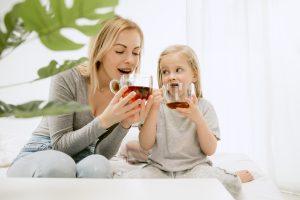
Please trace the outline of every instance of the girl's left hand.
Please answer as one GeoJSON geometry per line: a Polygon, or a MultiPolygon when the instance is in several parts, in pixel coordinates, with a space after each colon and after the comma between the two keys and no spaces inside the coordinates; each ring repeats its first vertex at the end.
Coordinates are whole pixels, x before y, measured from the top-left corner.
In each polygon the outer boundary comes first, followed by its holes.
{"type": "Polygon", "coordinates": [[[196,96],[194,95],[190,98],[186,98],[187,102],[189,105],[189,107],[187,108],[176,108],[177,111],[197,124],[201,119],[203,117],[202,113],[199,108],[198,104],[198,100],[196,96]]]}

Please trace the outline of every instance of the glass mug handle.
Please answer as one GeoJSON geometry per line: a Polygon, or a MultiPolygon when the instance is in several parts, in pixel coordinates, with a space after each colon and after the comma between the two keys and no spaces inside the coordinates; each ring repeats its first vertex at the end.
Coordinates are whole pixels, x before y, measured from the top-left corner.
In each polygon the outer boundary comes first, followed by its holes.
{"type": "Polygon", "coordinates": [[[168,101],[166,100],[168,99],[167,92],[167,87],[164,85],[162,85],[163,97],[163,103],[167,104],[168,101]]]}
{"type": "Polygon", "coordinates": [[[123,86],[128,85],[130,85],[128,81],[128,76],[124,75],[122,75],[120,79],[121,80],[114,80],[116,79],[111,80],[109,85],[111,92],[113,92],[115,95],[123,86]]]}
{"type": "Polygon", "coordinates": [[[120,81],[113,79],[115,80],[111,80],[109,86],[111,92],[115,94],[120,90],[120,81]]]}
{"type": "Polygon", "coordinates": [[[195,84],[194,83],[190,83],[188,92],[188,96],[189,98],[195,95],[196,95],[195,86],[195,84]]]}

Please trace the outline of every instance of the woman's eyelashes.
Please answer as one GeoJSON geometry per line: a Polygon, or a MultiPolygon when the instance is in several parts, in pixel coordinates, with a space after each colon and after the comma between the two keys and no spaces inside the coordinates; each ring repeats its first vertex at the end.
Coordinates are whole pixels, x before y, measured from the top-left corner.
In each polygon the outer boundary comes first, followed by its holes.
{"type": "MultiPolygon", "coordinates": [[[[138,52],[133,52],[131,53],[135,56],[139,56],[141,54],[138,52]]],[[[114,51],[118,54],[124,54],[126,52],[124,51],[114,51]]]]}

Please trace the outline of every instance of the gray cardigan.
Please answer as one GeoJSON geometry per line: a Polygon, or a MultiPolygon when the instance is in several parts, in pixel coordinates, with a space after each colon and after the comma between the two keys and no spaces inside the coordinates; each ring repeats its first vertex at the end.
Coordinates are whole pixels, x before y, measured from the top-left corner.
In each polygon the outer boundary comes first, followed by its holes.
{"type": "MultiPolygon", "coordinates": [[[[83,112],[77,112],[69,114],[48,117],[44,117],[39,125],[36,129],[33,134],[40,135],[50,136],[53,149],[61,151],[71,156],[76,154],[91,145],[97,144],[95,149],[95,153],[103,155],[109,159],[116,154],[123,139],[128,131],[128,129],[124,129],[119,123],[107,129],[103,129],[98,118],[93,116],[90,111],[85,111],[83,112]]],[[[87,88],[87,80],[75,69],[71,69],[56,75],[52,79],[50,88],[49,101],[76,101],[82,104],[88,105],[87,88]]]]}

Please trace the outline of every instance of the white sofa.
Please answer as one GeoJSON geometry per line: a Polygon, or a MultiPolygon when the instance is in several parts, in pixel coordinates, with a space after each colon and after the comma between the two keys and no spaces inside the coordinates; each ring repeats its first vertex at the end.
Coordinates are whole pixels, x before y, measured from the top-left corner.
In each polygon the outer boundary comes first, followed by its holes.
{"type": "MultiPolygon", "coordinates": [[[[214,165],[225,169],[231,171],[233,171],[245,169],[249,170],[253,173],[255,180],[248,183],[243,183],[243,190],[241,198],[243,200],[281,200],[282,198],[281,193],[271,179],[267,177],[251,159],[245,155],[237,154],[229,154],[223,153],[211,157],[214,165]]],[[[10,137],[5,140],[2,138],[0,148],[0,178],[5,177],[6,171],[9,164],[17,154],[21,147],[26,142],[27,138],[23,139],[17,136],[13,137],[10,137]]],[[[140,165],[134,165],[127,163],[125,159],[119,153],[110,160],[113,171],[113,173],[120,173],[142,166],[140,165]]],[[[128,134],[125,138],[121,147],[130,139],[136,138],[136,132],[132,130],[132,133],[128,134]]]]}

